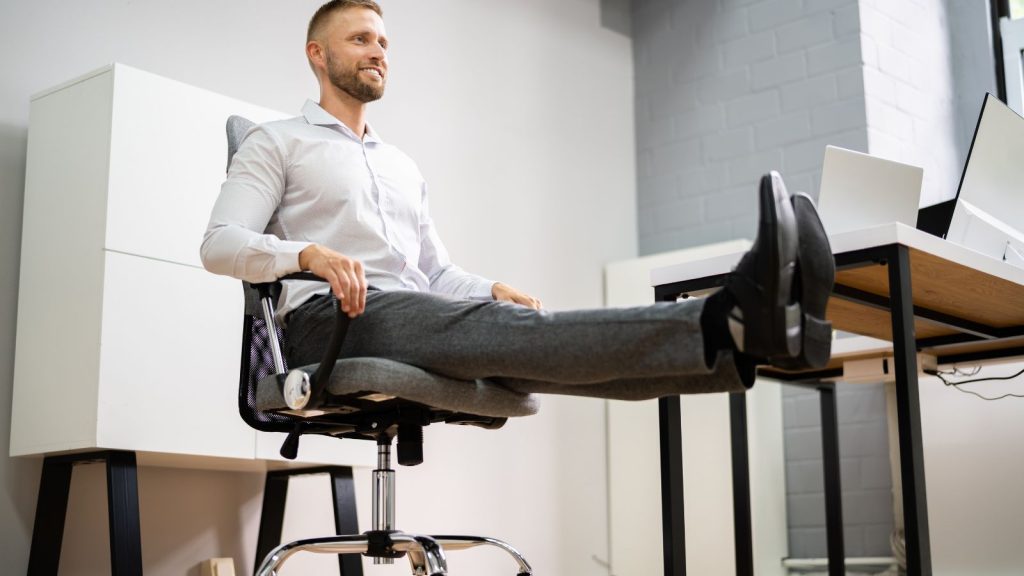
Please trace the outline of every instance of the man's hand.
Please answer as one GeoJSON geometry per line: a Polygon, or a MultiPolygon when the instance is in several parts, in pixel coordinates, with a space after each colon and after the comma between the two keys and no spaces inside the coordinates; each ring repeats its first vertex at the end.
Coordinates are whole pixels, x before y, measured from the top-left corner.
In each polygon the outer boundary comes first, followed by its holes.
{"type": "Polygon", "coordinates": [[[541,301],[500,282],[497,282],[492,285],[492,296],[497,301],[508,301],[538,310],[542,309],[542,305],[541,301]]]}
{"type": "Polygon", "coordinates": [[[339,300],[343,310],[351,319],[364,312],[367,284],[361,262],[319,245],[313,244],[302,250],[299,255],[299,265],[302,270],[307,270],[327,280],[330,284],[333,293],[339,300]]]}

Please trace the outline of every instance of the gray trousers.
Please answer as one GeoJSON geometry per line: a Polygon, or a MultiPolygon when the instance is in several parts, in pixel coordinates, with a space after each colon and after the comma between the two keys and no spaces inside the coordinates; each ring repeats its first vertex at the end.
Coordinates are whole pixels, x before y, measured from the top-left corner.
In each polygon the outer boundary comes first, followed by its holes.
{"type": "MultiPolygon", "coordinates": [[[[482,302],[423,292],[368,289],[364,313],[351,321],[341,357],[382,357],[413,365],[447,377],[468,380],[485,378],[521,391],[625,399],[641,399],[680,394],[745,390],[730,351],[719,352],[714,368],[706,366],[700,322],[703,299],[636,307],[553,312],[539,311],[506,302],[482,302]]],[[[320,362],[335,321],[335,298],[321,295],[306,302],[288,316],[285,351],[290,366],[296,367],[320,362]]]]}

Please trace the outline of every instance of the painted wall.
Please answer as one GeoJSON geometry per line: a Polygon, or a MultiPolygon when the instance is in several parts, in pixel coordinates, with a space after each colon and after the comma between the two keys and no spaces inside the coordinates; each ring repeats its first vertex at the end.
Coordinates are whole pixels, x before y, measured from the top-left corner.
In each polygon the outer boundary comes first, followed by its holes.
{"type": "MultiPolygon", "coordinates": [[[[550,309],[601,305],[603,263],[636,255],[634,140],[631,44],[628,37],[603,27],[599,0],[483,2],[387,0],[383,3],[392,44],[392,78],[386,99],[371,108],[371,121],[380,134],[415,157],[431,185],[433,215],[455,260],[468,269],[510,283],[542,298],[550,309]]],[[[29,95],[112,61],[116,61],[277,110],[297,112],[305,99],[318,95],[302,51],[307,21],[320,2],[120,2],[96,0],[71,4],[50,1],[0,4],[0,67],[5,75],[0,107],[0,444],[7,445],[17,295],[29,95]]],[[[563,574],[604,570],[595,559],[607,558],[604,407],[600,401],[550,398],[538,416],[495,432],[435,427],[427,430],[426,464],[399,473],[399,522],[409,530],[484,534],[508,539],[521,549],[540,572],[563,574]]],[[[196,562],[211,556],[234,556],[239,574],[251,569],[262,480],[257,474],[153,468],[139,472],[146,573],[197,575],[196,562]]],[[[84,466],[76,470],[64,549],[63,574],[100,574],[108,572],[102,469],[84,466]]],[[[13,573],[25,571],[40,461],[0,457],[0,550],[13,573]]],[[[331,530],[326,479],[313,477],[295,482],[285,537],[321,535],[331,530]]],[[[510,568],[507,560],[496,553],[470,551],[451,562],[460,572],[487,573],[510,568]]],[[[298,561],[284,573],[332,572],[332,558],[298,561]]],[[[361,469],[357,476],[363,528],[368,525],[369,472],[361,469]]]]}

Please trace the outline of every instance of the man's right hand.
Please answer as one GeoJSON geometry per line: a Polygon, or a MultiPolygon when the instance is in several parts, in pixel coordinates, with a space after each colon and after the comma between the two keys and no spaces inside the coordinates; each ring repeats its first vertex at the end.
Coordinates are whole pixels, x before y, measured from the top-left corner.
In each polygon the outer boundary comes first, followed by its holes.
{"type": "Polygon", "coordinates": [[[339,300],[343,311],[353,318],[364,312],[367,284],[364,274],[362,263],[339,253],[319,245],[314,244],[307,247],[299,253],[299,265],[302,270],[311,272],[327,280],[330,284],[333,293],[339,300]]]}

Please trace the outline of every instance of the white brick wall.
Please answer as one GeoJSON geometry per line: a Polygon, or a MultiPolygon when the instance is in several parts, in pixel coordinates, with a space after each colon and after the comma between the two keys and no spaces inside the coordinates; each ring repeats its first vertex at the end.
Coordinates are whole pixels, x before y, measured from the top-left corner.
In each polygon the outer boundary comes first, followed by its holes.
{"type": "MultiPolygon", "coordinates": [[[[962,160],[958,148],[954,71],[946,0],[860,0],[861,40],[864,61],[863,80],[868,126],[868,151],[876,155],[924,167],[922,205],[928,205],[954,196],[962,167],[962,160]]],[[[978,90],[976,109],[980,109],[983,92],[978,90]]]]}
{"type": "Polygon", "coordinates": [[[858,0],[634,0],[633,12],[638,162],[640,253],[645,254],[752,235],[755,230],[755,189],[760,174],[779,169],[791,189],[817,194],[824,145],[835,144],[865,150],[869,144],[863,91],[858,0]]]}

